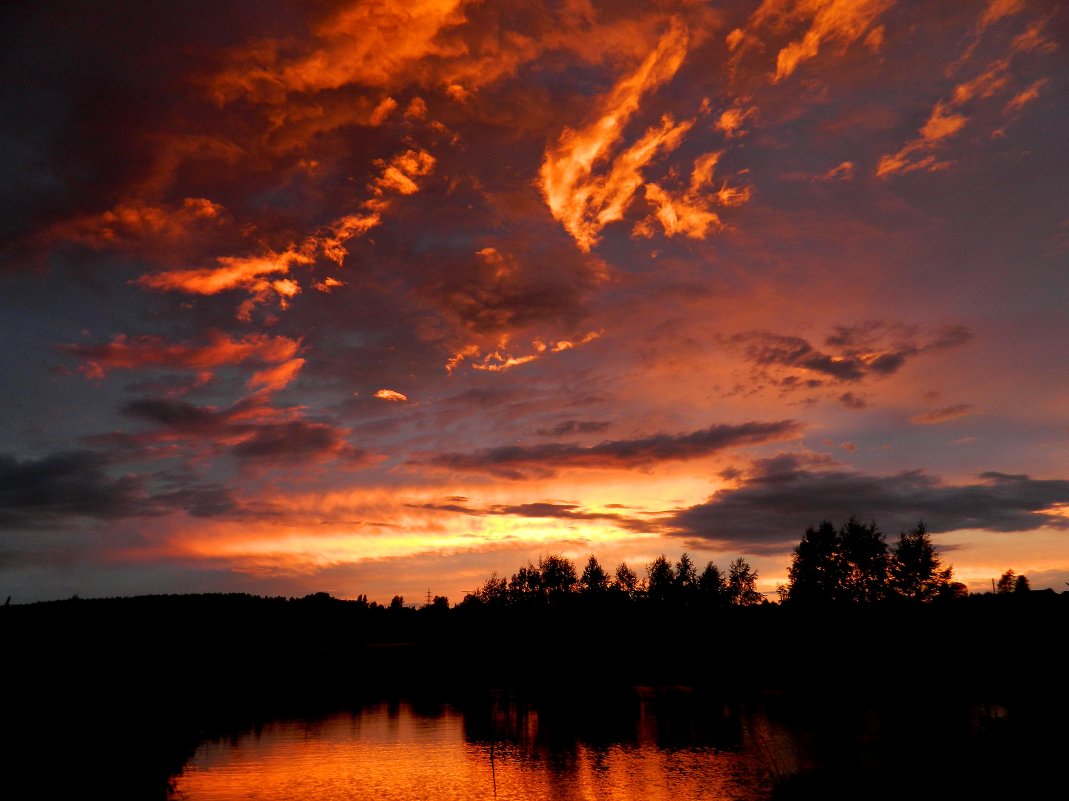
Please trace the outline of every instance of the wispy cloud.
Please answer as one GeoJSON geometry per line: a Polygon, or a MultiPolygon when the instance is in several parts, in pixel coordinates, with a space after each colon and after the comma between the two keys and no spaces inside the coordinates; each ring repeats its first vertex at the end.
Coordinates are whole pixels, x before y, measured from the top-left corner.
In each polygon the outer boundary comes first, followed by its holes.
{"type": "Polygon", "coordinates": [[[881,14],[894,5],[894,0],[764,0],[742,28],[735,29],[727,37],[729,49],[735,53],[736,62],[747,50],[764,51],[764,42],[781,40],[786,34],[791,40],[777,49],[775,68],[769,78],[774,84],[789,77],[806,61],[816,58],[822,49],[834,46],[842,49],[861,40],[871,49],[878,49],[883,35],[882,28],[874,24],[881,14]]]}
{"type": "Polygon", "coordinates": [[[602,433],[610,427],[611,423],[607,421],[593,421],[567,420],[550,427],[539,428],[536,433],[545,436],[563,436],[579,434],[602,433]]]}
{"type": "Polygon", "coordinates": [[[234,338],[222,331],[214,330],[208,333],[206,343],[180,342],[169,342],[161,337],[144,335],[136,336],[118,335],[110,343],[93,345],[85,344],[67,344],[58,346],[60,350],[82,359],[83,363],[79,368],[88,378],[101,379],[110,371],[120,369],[140,369],[150,367],[164,367],[204,371],[228,365],[236,365],[249,362],[279,366],[272,381],[267,381],[271,374],[261,371],[258,375],[264,384],[274,383],[286,371],[291,377],[301,366],[301,360],[294,358],[301,347],[300,339],[254,333],[234,338]]]}
{"type": "Polygon", "coordinates": [[[916,414],[909,419],[911,423],[922,425],[933,425],[951,421],[970,414],[973,407],[969,404],[957,404],[955,405],[916,414]]]}
{"type": "MultiPolygon", "coordinates": [[[[884,178],[920,170],[935,171],[949,167],[953,161],[940,155],[946,142],[957,135],[970,121],[964,110],[1006,91],[1013,78],[1012,69],[1015,59],[1035,51],[1049,51],[1055,46],[1042,34],[1047,21],[1042,20],[1032,23],[1011,41],[1004,56],[988,62],[971,78],[956,84],[948,96],[937,101],[916,136],[895,153],[882,156],[875,170],[876,177],[884,178]]],[[[1012,1],[994,0],[981,15],[975,39],[952,67],[952,71],[969,61],[984,30],[998,20],[1021,11],[1024,4],[1012,1]]],[[[1040,81],[1013,96],[1006,106],[1005,112],[1012,115],[1037,96],[1044,82],[1040,81]]]]}
{"type": "Polygon", "coordinates": [[[423,465],[455,471],[481,473],[514,480],[551,476],[564,469],[620,470],[654,465],[658,463],[703,458],[728,449],[795,438],[802,432],[802,426],[792,420],[771,422],[749,422],[736,425],[720,424],[686,434],[673,435],[663,434],[634,439],[607,441],[591,446],[561,443],[504,446],[465,453],[443,453],[412,462],[413,466],[423,465]]]}
{"type": "Polygon", "coordinates": [[[464,23],[464,0],[423,0],[415,3],[345,4],[314,26],[308,39],[264,39],[237,50],[232,55],[231,65],[214,79],[212,89],[217,103],[227,103],[246,96],[254,102],[282,104],[290,92],[313,92],[335,89],[348,84],[388,87],[423,58],[456,56],[462,54],[460,43],[444,44],[437,39],[444,28],[464,23]]]}
{"type": "Polygon", "coordinates": [[[678,123],[666,115],[659,125],[650,127],[640,139],[614,156],[629,121],[638,110],[643,97],[671,79],[682,65],[687,51],[688,30],[680,20],[674,19],[653,50],[637,70],[619,80],[610,92],[601,99],[595,119],[581,128],[565,128],[555,146],[547,150],[540,172],[541,188],[552,215],[562,223],[582,250],[588,251],[597,243],[601,229],[609,223],[620,220],[638,188],[644,184],[642,170],[657,153],[675,149],[694,123],[686,121],[678,123]]]}
{"type": "MultiPolygon", "coordinates": [[[[755,368],[796,371],[811,382],[857,382],[869,377],[887,376],[897,372],[906,362],[923,354],[961,346],[972,338],[971,332],[960,326],[951,326],[924,333],[913,327],[894,325],[874,321],[852,326],[839,325],[824,340],[825,351],[816,347],[802,337],[758,331],[735,334],[725,338],[727,345],[741,349],[755,368]]],[[[844,403],[857,405],[857,397],[851,393],[844,403]]]]}

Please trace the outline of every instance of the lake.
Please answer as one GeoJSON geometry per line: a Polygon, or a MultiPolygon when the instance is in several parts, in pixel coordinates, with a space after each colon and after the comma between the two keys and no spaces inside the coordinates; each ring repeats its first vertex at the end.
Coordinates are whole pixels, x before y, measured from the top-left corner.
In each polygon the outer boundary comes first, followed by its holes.
{"type": "Polygon", "coordinates": [[[463,708],[442,703],[423,707],[404,702],[381,703],[315,719],[277,721],[222,739],[203,743],[175,781],[174,801],[360,801],[364,799],[383,801],[499,799],[503,801],[566,801],[570,799],[643,799],[647,801],[698,799],[735,799],[747,801],[770,798],[776,776],[797,767],[796,743],[761,714],[742,713],[738,706],[675,692],[638,694],[599,702],[589,709],[537,707],[504,693],[463,708]]]}

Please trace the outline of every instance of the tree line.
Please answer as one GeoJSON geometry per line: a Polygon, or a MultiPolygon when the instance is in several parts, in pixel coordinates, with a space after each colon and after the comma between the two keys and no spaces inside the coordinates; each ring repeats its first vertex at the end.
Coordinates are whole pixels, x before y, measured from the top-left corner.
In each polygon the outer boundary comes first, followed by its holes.
{"type": "Polygon", "coordinates": [[[747,606],[762,603],[765,597],[756,588],[758,573],[741,557],[730,564],[726,573],[710,560],[700,572],[689,554],[684,552],[674,564],[663,553],[646,566],[642,577],[624,561],[610,574],[592,553],[580,573],[572,561],[558,554],[542,556],[537,563],[529,562],[507,578],[493,573],[480,588],[466,595],[461,605],[485,605],[495,607],[535,606],[557,603],[572,597],[630,600],[643,600],[659,604],[677,604],[700,603],[713,606],[747,606]]]}
{"type": "MultiPolygon", "coordinates": [[[[967,596],[967,586],[953,578],[953,565],[944,564],[922,520],[889,544],[874,521],[866,524],[853,517],[837,528],[829,520],[808,528],[792,553],[787,583],[776,588],[780,603],[795,605],[823,603],[875,603],[895,600],[924,603],[967,596]]],[[[757,588],[758,573],[741,557],[734,560],[725,572],[710,560],[700,572],[690,555],[684,552],[674,564],[664,553],[645,566],[642,577],[624,561],[611,574],[592,553],[581,571],[568,559],[558,553],[540,557],[537,563],[529,562],[507,578],[494,572],[482,586],[466,595],[461,605],[515,607],[553,604],[567,598],[613,598],[657,604],[694,605],[717,607],[749,606],[769,602],[757,588]]],[[[1027,592],[1030,588],[1027,577],[1007,570],[994,588],[996,594],[1027,592]]]]}
{"type": "MultiPolygon", "coordinates": [[[[867,603],[894,600],[921,602],[959,598],[969,594],[964,584],[953,579],[953,566],[945,565],[932,543],[924,522],[920,521],[908,531],[900,533],[897,541],[889,545],[875,523],[863,524],[854,516],[837,529],[827,519],[816,527],[809,527],[793,553],[787,584],[778,588],[781,601],[800,604],[817,603],[867,603]]],[[[1017,576],[1012,569],[1004,573],[993,588],[997,595],[1028,592],[1031,587],[1026,576],[1017,576]]]]}

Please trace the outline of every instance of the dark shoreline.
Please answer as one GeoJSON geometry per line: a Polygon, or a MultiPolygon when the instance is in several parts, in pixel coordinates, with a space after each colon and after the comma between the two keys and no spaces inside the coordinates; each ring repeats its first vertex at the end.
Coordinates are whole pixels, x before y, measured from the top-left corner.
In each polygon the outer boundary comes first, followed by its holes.
{"type": "Polygon", "coordinates": [[[7,798],[29,779],[40,797],[60,797],[105,788],[111,799],[166,799],[168,784],[204,739],[229,736],[274,719],[314,717],[388,698],[408,698],[431,706],[444,701],[476,710],[492,689],[514,688],[528,704],[556,714],[561,726],[611,737],[627,723],[612,718],[640,688],[681,688],[711,703],[773,703],[778,713],[805,722],[828,753],[824,764],[806,775],[784,777],[773,798],[856,797],[860,787],[868,798],[1036,797],[1045,780],[1065,781],[1061,761],[1068,743],[1069,691],[1052,645],[1069,629],[1069,595],[1035,593],[1015,597],[975,596],[943,604],[792,608],[772,605],[714,610],[584,602],[525,609],[460,608],[372,609],[322,596],[291,600],[222,595],[64,601],[0,609],[0,636],[4,645],[4,764],[0,789],[7,798]],[[848,741],[869,718],[879,721],[875,745],[856,755],[848,741]]]}

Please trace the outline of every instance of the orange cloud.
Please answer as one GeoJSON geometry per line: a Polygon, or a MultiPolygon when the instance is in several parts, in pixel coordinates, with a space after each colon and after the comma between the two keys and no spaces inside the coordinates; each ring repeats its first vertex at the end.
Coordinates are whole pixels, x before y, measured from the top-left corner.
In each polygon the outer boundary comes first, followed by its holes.
{"type": "Polygon", "coordinates": [[[814,180],[828,181],[839,180],[843,180],[848,181],[854,179],[855,169],[854,164],[849,161],[844,161],[837,166],[818,176],[814,180]]]}
{"type": "MultiPolygon", "coordinates": [[[[671,237],[680,234],[699,239],[704,238],[710,226],[718,230],[723,227],[720,217],[702,205],[691,203],[686,197],[674,198],[659,186],[651,183],[646,185],[645,194],[647,201],[656,206],[655,218],[661,223],[665,235],[671,237]]],[[[646,220],[636,225],[635,231],[637,235],[648,236],[652,235],[652,228],[646,220]]]]}
{"type": "Polygon", "coordinates": [[[943,103],[936,103],[928,120],[920,130],[921,138],[927,143],[935,143],[955,134],[965,125],[968,119],[959,114],[949,113],[943,103]]]}
{"type": "Polygon", "coordinates": [[[1018,13],[1024,9],[1025,4],[1024,0],[992,0],[982,13],[977,27],[981,30],[986,28],[993,23],[1007,16],[1013,15],[1018,13]]]}
{"type": "Polygon", "coordinates": [[[1004,87],[1008,80],[1007,72],[1009,65],[1008,60],[1000,59],[992,64],[981,74],[969,81],[960,84],[955,87],[953,94],[953,104],[962,105],[976,98],[987,98],[1004,87]]]}
{"type": "Polygon", "coordinates": [[[328,276],[322,281],[314,283],[313,286],[316,290],[327,293],[338,287],[345,286],[345,283],[335,278],[328,276]]]}
{"type": "Polygon", "coordinates": [[[408,397],[404,394],[391,389],[380,389],[374,393],[374,397],[384,400],[395,402],[403,402],[408,400],[408,397]]]}
{"type": "Polygon", "coordinates": [[[732,31],[727,38],[729,50],[734,53],[733,66],[737,66],[738,61],[746,51],[760,49],[758,33],[764,31],[778,35],[808,25],[801,37],[789,42],[777,52],[775,73],[770,77],[774,84],[788,77],[805,61],[815,58],[823,46],[836,45],[843,49],[860,39],[872,51],[878,49],[882,41],[882,28],[872,27],[877,17],[893,5],[894,0],[765,0],[751,16],[744,28],[732,31]]]}
{"type": "Polygon", "coordinates": [[[544,197],[555,219],[561,222],[583,251],[588,251],[598,242],[598,234],[606,224],[620,219],[633,194],[643,182],[642,170],[658,151],[676,148],[692,122],[676,124],[666,115],[660,127],[650,128],[640,140],[617,157],[598,175],[595,171],[606,162],[622,137],[625,126],[638,110],[642,97],[671,79],[682,65],[688,47],[688,33],[685,24],[674,18],[654,50],[633,73],[621,79],[601,101],[599,114],[594,121],[578,129],[566,128],[561,134],[556,146],[547,150],[540,172],[540,182],[544,197]]]}
{"type": "Polygon", "coordinates": [[[391,97],[386,97],[383,101],[378,104],[372,113],[369,122],[373,127],[383,124],[398,106],[397,101],[391,97]]]}
{"type": "Polygon", "coordinates": [[[301,358],[295,358],[274,366],[254,373],[247,383],[249,389],[260,389],[268,391],[280,391],[293,381],[306,362],[301,358]]]}
{"type": "Polygon", "coordinates": [[[728,139],[744,136],[747,132],[743,127],[746,121],[755,115],[757,111],[756,107],[742,108],[737,106],[722,111],[715,124],[715,128],[723,133],[728,139]]]}
{"type": "Polygon", "coordinates": [[[984,36],[987,29],[996,22],[1004,18],[1015,15],[1023,11],[1025,7],[1025,0],[991,0],[980,14],[973,31],[971,41],[960,56],[946,68],[946,75],[951,75],[971,58],[984,36]]]}
{"type": "Polygon", "coordinates": [[[805,15],[813,13],[811,25],[801,40],[792,42],[779,51],[773,82],[777,82],[791,75],[801,62],[816,57],[822,44],[838,44],[844,47],[864,36],[877,16],[893,4],[892,0],[812,0],[796,4],[796,12],[805,15]]]}
{"type": "Polygon", "coordinates": [[[1013,114],[1018,112],[1034,100],[1038,99],[1040,90],[1044,87],[1048,80],[1044,78],[1036,81],[1026,89],[1016,94],[1006,105],[1004,110],[1006,114],[1013,114]]]}
{"type": "Polygon", "coordinates": [[[957,133],[968,122],[964,115],[948,113],[945,105],[941,101],[936,103],[926,123],[919,131],[920,136],[909,142],[893,155],[885,155],[880,159],[875,172],[877,177],[884,177],[895,174],[903,174],[919,170],[936,171],[950,166],[950,162],[938,159],[932,152],[937,143],[957,133]]]}
{"type": "MultiPolygon", "coordinates": [[[[922,170],[934,171],[950,166],[950,162],[938,159],[933,152],[940,143],[958,133],[967,123],[969,118],[958,112],[961,107],[978,100],[988,99],[1007,87],[1010,82],[1012,61],[1016,55],[1047,49],[1050,44],[1042,35],[1044,21],[1032,25],[1012,40],[1007,55],[993,61],[972,79],[958,83],[952,91],[949,99],[937,101],[926,123],[918,130],[919,136],[907,143],[895,154],[882,156],[876,168],[877,177],[922,170]]],[[[1019,3],[994,0],[984,13],[978,28],[981,32],[991,22],[1019,11],[1021,7],[1019,3]]],[[[1021,106],[1013,106],[1020,96],[1022,106],[1038,95],[1042,80],[1014,97],[1006,107],[1007,114],[1021,106]]],[[[951,72],[971,57],[978,40],[974,40],[959,59],[949,68],[951,72]]],[[[1002,135],[1005,131],[998,129],[993,135],[1002,135]]]]}
{"type": "Polygon", "coordinates": [[[387,191],[392,191],[405,196],[419,192],[419,186],[414,179],[428,175],[433,172],[436,162],[435,158],[427,151],[410,149],[388,161],[379,161],[378,164],[383,170],[380,176],[376,178],[371,190],[378,196],[387,191]]]}
{"type": "Polygon", "coordinates": [[[465,52],[462,43],[445,43],[438,37],[442,31],[467,21],[462,10],[467,0],[407,0],[403,2],[348,3],[313,28],[311,45],[302,48],[296,41],[267,40],[253,43],[235,54],[233,66],[221,73],[213,82],[212,92],[217,102],[223,104],[244,96],[255,102],[281,103],[290,92],[315,92],[355,84],[384,87],[391,85],[410,67],[423,58],[459,56],[465,52]]]}
{"type": "MultiPolygon", "coordinates": [[[[323,256],[341,266],[348,253],[344,246],[346,242],[365,233],[376,226],[382,221],[378,212],[365,215],[347,215],[334,222],[326,231],[311,239],[307,246],[312,249],[318,249],[323,256]]],[[[343,285],[335,279],[328,278],[324,283],[329,287],[343,285]]]]}
{"type": "Polygon", "coordinates": [[[240,306],[239,319],[249,319],[253,304],[265,301],[273,292],[283,300],[299,291],[299,287],[292,281],[267,281],[264,276],[281,273],[286,275],[293,264],[308,265],[315,261],[311,255],[291,249],[280,253],[270,251],[260,256],[242,257],[216,257],[217,267],[177,270],[142,276],[135,282],[146,288],[167,291],[177,291],[189,294],[210,295],[239,288],[247,289],[253,297],[240,306]]]}
{"type": "Polygon", "coordinates": [[[465,359],[472,359],[471,369],[488,372],[502,372],[511,368],[535,361],[546,355],[573,349],[597,339],[604,333],[600,330],[589,332],[580,338],[572,340],[544,341],[536,338],[531,344],[533,352],[522,355],[515,355],[509,351],[509,340],[507,336],[501,338],[494,350],[484,354],[478,345],[472,344],[460,349],[449,358],[445,365],[447,372],[452,373],[465,359]]]}
{"type": "Polygon", "coordinates": [[[162,250],[173,248],[176,243],[186,239],[194,232],[221,223],[227,215],[222,206],[207,199],[189,197],[177,207],[147,203],[133,199],[119,203],[110,210],[97,214],[82,215],[52,226],[46,234],[49,239],[75,242],[97,250],[113,248],[146,247],[162,250]]]}
{"type": "Polygon", "coordinates": [[[59,349],[85,360],[81,370],[88,378],[102,378],[110,369],[136,369],[146,367],[162,367],[200,370],[252,361],[267,364],[291,363],[300,347],[300,340],[279,336],[271,337],[259,333],[233,339],[223,332],[213,331],[208,334],[208,343],[204,345],[185,343],[168,343],[162,337],[144,336],[131,338],[124,335],[117,336],[109,343],[101,345],[62,345],[59,349]]]}
{"type": "Polygon", "coordinates": [[[405,119],[416,120],[421,120],[427,117],[428,110],[425,101],[419,97],[415,97],[410,102],[404,113],[405,119]]]}
{"type": "Polygon", "coordinates": [[[666,236],[670,237],[681,234],[698,239],[704,238],[710,228],[718,231],[724,227],[719,215],[710,209],[715,205],[733,206],[745,203],[751,195],[748,188],[741,189],[730,187],[725,182],[717,192],[709,193],[704,190],[712,184],[714,170],[721,153],[715,152],[702,155],[695,161],[688,188],[682,193],[674,196],[657,184],[649,183],[645,185],[645,196],[647,201],[656,207],[653,217],[649,217],[635,225],[634,234],[642,236],[651,236],[653,231],[652,223],[654,219],[660,223],[666,236]]]}
{"type": "MultiPolygon", "coordinates": [[[[268,251],[259,255],[239,257],[216,257],[216,266],[168,271],[140,276],[135,283],[147,288],[201,295],[214,295],[224,291],[244,288],[251,296],[239,306],[238,318],[244,320],[250,319],[253,308],[275,295],[284,310],[287,306],[287,301],[301,291],[301,285],[288,275],[292,267],[313,265],[320,256],[341,266],[348,252],[344,244],[380,224],[382,211],[388,208],[388,201],[380,199],[388,192],[406,195],[416,193],[420,189],[415,179],[430,174],[436,163],[434,157],[424,150],[407,149],[389,161],[377,162],[383,171],[369,188],[376,197],[366,202],[370,213],[346,215],[304,239],[300,246],[292,245],[283,252],[268,251]]],[[[328,283],[316,287],[329,289],[332,285],[328,283]]]]}

